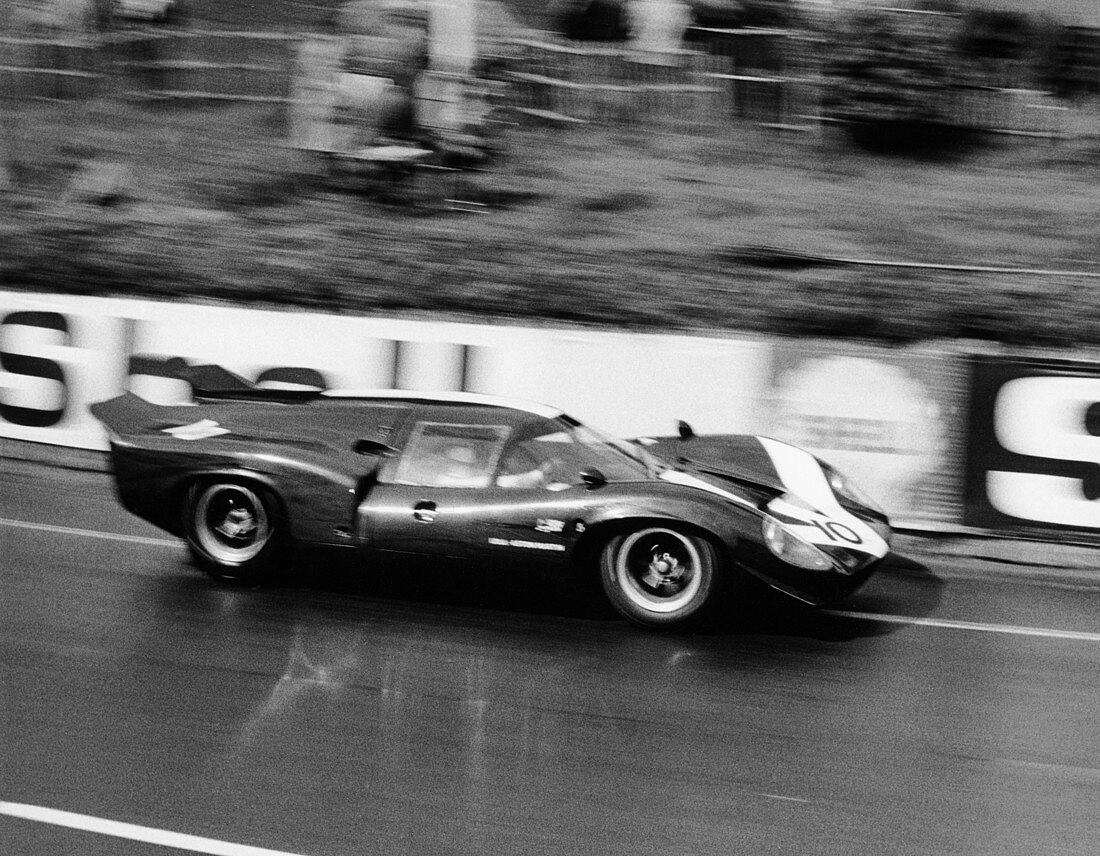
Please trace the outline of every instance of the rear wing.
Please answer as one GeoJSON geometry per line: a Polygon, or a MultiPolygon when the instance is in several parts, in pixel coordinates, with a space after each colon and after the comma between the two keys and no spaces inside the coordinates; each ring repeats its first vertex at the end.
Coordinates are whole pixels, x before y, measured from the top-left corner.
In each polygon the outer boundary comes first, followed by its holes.
{"type": "MultiPolygon", "coordinates": [[[[215,405],[219,402],[248,402],[278,404],[304,403],[317,399],[323,391],[319,388],[281,389],[260,386],[220,366],[214,365],[191,365],[182,359],[175,358],[165,361],[154,361],[154,366],[143,366],[139,361],[136,367],[138,374],[143,367],[149,373],[185,381],[191,388],[191,402],[172,405],[162,405],[151,402],[131,392],[91,405],[89,411],[115,435],[125,436],[170,430],[193,423],[214,412],[194,405],[215,405]]],[[[136,358],[135,362],[146,358],[136,358]]]]}
{"type": "Polygon", "coordinates": [[[120,396],[91,405],[89,410],[108,430],[112,442],[119,440],[131,441],[143,436],[158,435],[172,435],[179,439],[190,440],[206,439],[231,432],[208,415],[209,409],[191,405],[165,406],[152,403],[132,393],[128,392],[120,396]]]}
{"type": "Polygon", "coordinates": [[[231,400],[240,401],[284,402],[289,403],[313,400],[320,396],[322,389],[290,389],[262,387],[220,366],[214,364],[193,366],[181,360],[172,367],[172,374],[191,385],[193,397],[199,401],[231,400]]]}
{"type": "Polygon", "coordinates": [[[120,396],[91,405],[89,409],[93,416],[105,425],[114,435],[131,436],[144,431],[159,423],[167,423],[168,408],[154,404],[132,393],[128,392],[120,396]]]}

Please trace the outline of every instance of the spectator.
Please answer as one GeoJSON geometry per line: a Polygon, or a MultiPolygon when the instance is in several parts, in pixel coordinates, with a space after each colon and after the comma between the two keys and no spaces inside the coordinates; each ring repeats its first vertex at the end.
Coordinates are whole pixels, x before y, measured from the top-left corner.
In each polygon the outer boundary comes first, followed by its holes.
{"type": "Polygon", "coordinates": [[[623,41],[626,37],[622,6],[615,0],[571,0],[556,15],[558,28],[567,38],[582,41],[623,41]]]}
{"type": "Polygon", "coordinates": [[[681,0],[628,0],[625,7],[625,20],[629,35],[629,57],[640,101],[639,107],[646,112],[659,108],[658,88],[675,82],[683,60],[682,51],[684,36],[692,21],[691,8],[681,0]]]}
{"type": "Polygon", "coordinates": [[[681,0],[628,0],[625,7],[625,17],[632,60],[641,64],[663,66],[675,66],[680,64],[683,39],[692,19],[691,8],[681,0]]]}

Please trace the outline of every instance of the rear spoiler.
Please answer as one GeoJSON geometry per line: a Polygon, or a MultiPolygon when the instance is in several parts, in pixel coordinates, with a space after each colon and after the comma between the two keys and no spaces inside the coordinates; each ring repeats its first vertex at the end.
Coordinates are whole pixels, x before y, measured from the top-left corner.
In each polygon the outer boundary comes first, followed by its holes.
{"type": "Polygon", "coordinates": [[[90,413],[116,435],[125,436],[137,434],[150,426],[164,421],[167,408],[154,404],[132,393],[128,392],[120,396],[93,404],[89,407],[90,413]]]}
{"type": "MultiPolygon", "coordinates": [[[[126,436],[153,429],[183,425],[194,418],[194,403],[215,403],[220,401],[280,403],[310,402],[321,396],[322,388],[281,389],[260,386],[218,365],[192,365],[182,358],[163,359],[151,357],[137,356],[130,359],[130,373],[178,379],[190,384],[194,402],[177,405],[158,405],[130,392],[90,405],[90,412],[116,434],[126,436]]],[[[303,384],[312,384],[314,379],[304,371],[284,379],[303,384]]]]}
{"type": "Polygon", "coordinates": [[[193,366],[185,363],[177,372],[178,377],[191,385],[193,395],[197,401],[212,401],[221,400],[294,403],[313,400],[320,396],[321,389],[286,389],[262,387],[220,366],[211,364],[193,366]]]}
{"type": "Polygon", "coordinates": [[[319,396],[323,388],[323,381],[301,372],[302,376],[288,377],[290,381],[305,387],[316,386],[316,388],[303,388],[285,389],[260,386],[221,366],[213,364],[192,365],[182,358],[174,358],[167,360],[139,356],[131,359],[131,374],[145,373],[182,380],[190,385],[194,399],[199,402],[224,400],[278,403],[293,403],[313,400],[319,396]]]}

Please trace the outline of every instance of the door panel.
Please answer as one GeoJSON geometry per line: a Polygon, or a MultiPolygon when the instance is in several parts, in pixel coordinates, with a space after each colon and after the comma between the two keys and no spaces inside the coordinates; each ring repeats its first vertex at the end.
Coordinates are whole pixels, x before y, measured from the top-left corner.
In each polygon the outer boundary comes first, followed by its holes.
{"type": "Polygon", "coordinates": [[[360,533],[368,549],[417,555],[445,560],[470,558],[482,504],[477,497],[483,491],[469,488],[428,487],[411,485],[377,484],[360,505],[360,533]]]}
{"type": "Polygon", "coordinates": [[[379,474],[378,482],[360,505],[360,536],[367,548],[392,556],[402,555],[431,561],[468,563],[509,569],[532,565],[563,566],[575,536],[576,508],[590,502],[578,474],[581,466],[570,460],[572,447],[565,426],[543,418],[528,420],[520,434],[531,441],[513,441],[513,427],[506,425],[500,413],[464,414],[449,420],[444,413],[429,411],[409,427],[401,455],[388,461],[379,474]],[[560,438],[564,440],[541,442],[536,438],[560,438]]]}
{"type": "Polygon", "coordinates": [[[576,537],[577,506],[584,504],[584,488],[572,488],[558,493],[541,489],[461,489],[378,484],[360,506],[361,536],[368,549],[430,560],[518,570],[526,566],[563,567],[576,537]]]}
{"type": "Polygon", "coordinates": [[[572,488],[556,492],[540,488],[524,489],[501,489],[496,492],[499,501],[482,509],[478,526],[484,553],[484,563],[509,571],[533,565],[545,568],[564,567],[577,535],[574,524],[578,518],[578,507],[584,503],[584,488],[572,488]]]}

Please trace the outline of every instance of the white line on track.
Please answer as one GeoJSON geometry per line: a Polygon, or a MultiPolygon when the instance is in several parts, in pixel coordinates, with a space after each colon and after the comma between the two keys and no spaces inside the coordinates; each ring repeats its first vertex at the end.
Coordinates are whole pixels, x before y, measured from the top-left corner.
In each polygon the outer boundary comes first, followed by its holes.
{"type": "MultiPolygon", "coordinates": [[[[973,622],[838,610],[821,610],[825,614],[858,620],[949,629],[1089,642],[1100,642],[1100,633],[1051,629],[1012,625],[973,622]]],[[[0,518],[0,526],[5,526],[109,540],[113,540],[162,547],[180,547],[180,541],[103,532],[0,518]]]]}
{"type": "Polygon", "coordinates": [[[984,632],[1090,642],[1100,642],[1100,633],[1051,629],[1022,626],[903,616],[835,610],[822,610],[827,614],[847,618],[885,623],[912,625],[959,630],[984,632]]]}
{"type": "Polygon", "coordinates": [[[301,856],[295,854],[258,847],[233,843],[181,833],[103,819],[96,817],[25,804],[0,802],[0,814],[36,822],[75,829],[93,833],[216,856],[301,856]]]}
{"type": "Polygon", "coordinates": [[[176,547],[180,546],[180,542],[175,540],[136,536],[105,532],[24,521],[0,518],[0,526],[4,526],[100,539],[118,541],[155,546],[169,546],[176,547]]]}

